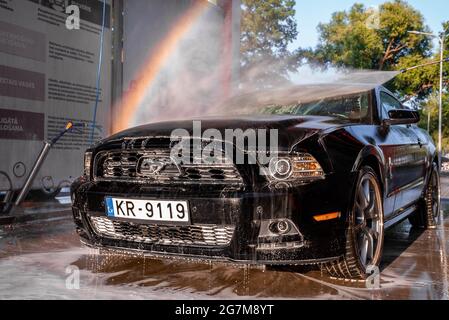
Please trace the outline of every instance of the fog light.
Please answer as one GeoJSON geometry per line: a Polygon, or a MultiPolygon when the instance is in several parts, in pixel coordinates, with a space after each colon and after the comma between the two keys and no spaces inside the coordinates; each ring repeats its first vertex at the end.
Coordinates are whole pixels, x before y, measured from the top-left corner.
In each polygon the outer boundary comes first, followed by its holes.
{"type": "Polygon", "coordinates": [[[304,245],[304,240],[302,235],[299,231],[297,227],[294,222],[289,219],[283,218],[284,219],[279,219],[261,220],[260,222],[259,233],[257,241],[257,250],[265,250],[288,249],[292,249],[300,247],[304,245]]]}
{"type": "Polygon", "coordinates": [[[271,231],[276,234],[280,234],[283,235],[289,233],[291,229],[291,227],[290,223],[286,220],[278,220],[280,221],[273,222],[270,227],[271,231]]]}

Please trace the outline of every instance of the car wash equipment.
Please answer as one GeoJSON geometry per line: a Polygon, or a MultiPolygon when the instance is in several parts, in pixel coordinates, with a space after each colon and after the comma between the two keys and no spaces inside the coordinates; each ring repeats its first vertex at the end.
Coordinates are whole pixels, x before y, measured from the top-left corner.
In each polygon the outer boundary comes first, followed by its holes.
{"type": "Polygon", "coordinates": [[[20,203],[24,200],[32,186],[34,180],[42,166],[50,150],[59,140],[64,135],[68,132],[72,130],[74,126],[72,122],[68,122],[63,131],[62,131],[50,141],[44,141],[44,145],[31,170],[14,204],[16,207],[20,205],[20,203]]]}
{"type": "Polygon", "coordinates": [[[9,189],[5,191],[5,190],[0,191],[0,196],[3,196],[3,198],[0,202],[0,215],[4,213],[8,213],[10,210],[12,206],[13,189],[13,185],[11,180],[9,176],[6,172],[0,171],[0,176],[4,176],[4,177],[9,184],[9,189]]]}

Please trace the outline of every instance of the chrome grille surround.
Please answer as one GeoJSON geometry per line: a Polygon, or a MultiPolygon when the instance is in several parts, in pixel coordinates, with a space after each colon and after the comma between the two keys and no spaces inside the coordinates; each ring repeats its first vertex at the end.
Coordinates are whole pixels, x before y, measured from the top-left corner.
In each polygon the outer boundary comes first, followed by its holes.
{"type": "Polygon", "coordinates": [[[96,234],[102,237],[128,241],[160,245],[210,246],[228,246],[232,239],[235,227],[230,225],[199,225],[181,226],[159,225],[136,224],[136,223],[114,220],[104,217],[91,216],[90,219],[92,226],[96,234]]]}
{"type": "Polygon", "coordinates": [[[178,166],[170,159],[170,149],[137,149],[133,150],[122,150],[102,151],[95,156],[94,167],[94,180],[121,181],[129,181],[141,183],[155,182],[160,183],[176,182],[183,183],[196,183],[236,185],[243,186],[243,180],[235,165],[228,161],[220,161],[216,163],[200,163],[182,164],[178,166]],[[139,170],[142,160],[146,158],[161,162],[167,164],[156,174],[150,175],[139,170]]]}

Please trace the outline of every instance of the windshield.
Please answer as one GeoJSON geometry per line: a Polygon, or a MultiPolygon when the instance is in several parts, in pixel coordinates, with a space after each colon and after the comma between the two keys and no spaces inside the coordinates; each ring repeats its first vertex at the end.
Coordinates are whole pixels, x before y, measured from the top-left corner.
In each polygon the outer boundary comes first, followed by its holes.
{"type": "Polygon", "coordinates": [[[326,116],[355,121],[361,120],[367,117],[369,113],[369,97],[368,93],[340,97],[327,98],[315,101],[304,103],[299,103],[287,105],[280,105],[274,104],[258,109],[256,113],[262,114],[285,115],[316,116],[326,116]]]}
{"type": "Polygon", "coordinates": [[[371,121],[371,98],[374,87],[368,86],[333,84],[321,84],[319,85],[308,85],[294,86],[281,89],[263,90],[237,95],[227,100],[220,104],[215,108],[211,109],[210,115],[243,115],[247,116],[262,115],[281,115],[304,116],[320,116],[331,117],[348,120],[348,122],[363,123],[371,121]]]}

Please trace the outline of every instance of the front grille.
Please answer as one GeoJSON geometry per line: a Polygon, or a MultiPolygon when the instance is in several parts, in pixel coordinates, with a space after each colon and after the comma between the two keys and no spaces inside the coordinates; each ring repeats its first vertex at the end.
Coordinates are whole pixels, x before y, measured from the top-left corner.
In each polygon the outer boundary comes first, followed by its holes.
{"type": "Polygon", "coordinates": [[[90,217],[93,228],[98,235],[109,238],[134,242],[162,245],[221,246],[227,246],[231,242],[235,227],[228,225],[206,225],[174,226],[149,225],[113,220],[103,217],[90,217]]]}
{"type": "Polygon", "coordinates": [[[169,182],[192,183],[225,184],[240,185],[244,182],[241,176],[234,164],[225,161],[221,161],[217,163],[182,164],[178,166],[170,159],[170,152],[167,148],[166,150],[121,150],[101,152],[95,158],[95,171],[96,179],[113,180],[130,180],[138,182],[152,182],[165,183],[169,182]],[[159,171],[154,172],[144,167],[148,163],[159,163],[164,165],[159,171]]]}

